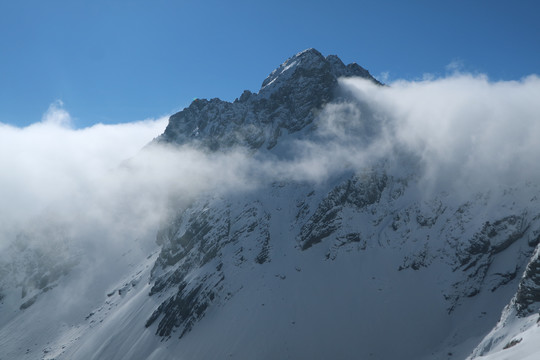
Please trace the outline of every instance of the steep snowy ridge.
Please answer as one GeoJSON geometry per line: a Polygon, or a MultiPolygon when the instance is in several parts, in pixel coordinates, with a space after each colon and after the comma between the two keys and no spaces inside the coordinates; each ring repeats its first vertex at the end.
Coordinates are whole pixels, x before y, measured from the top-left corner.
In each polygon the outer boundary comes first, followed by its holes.
{"type": "MultiPolygon", "coordinates": [[[[7,359],[345,359],[413,360],[486,359],[536,359],[540,354],[537,344],[540,337],[540,186],[534,182],[496,186],[458,196],[451,186],[426,189],[421,161],[405,149],[398,149],[390,159],[374,157],[360,166],[348,163],[334,165],[335,171],[322,177],[269,176],[248,189],[212,192],[190,199],[188,206],[178,206],[162,223],[155,239],[134,241],[130,249],[107,257],[115,260],[114,272],[101,275],[85,293],[93,296],[64,313],[51,311],[84,279],[85,257],[59,257],[58,264],[41,271],[39,262],[21,278],[13,279],[10,265],[0,265],[0,319],[0,360],[7,359]],[[25,328],[34,327],[27,337],[25,328]]],[[[241,148],[256,160],[268,157],[283,167],[296,154],[299,145],[321,142],[329,136],[321,122],[328,107],[348,106],[344,112],[363,113],[361,131],[360,147],[378,135],[379,118],[371,116],[369,105],[354,100],[339,86],[339,77],[359,77],[383,86],[358,64],[344,65],[336,55],[325,56],[310,48],[289,58],[267,77],[257,94],[246,91],[234,102],[200,99],[171,117],[165,132],[150,145],[189,146],[209,154],[241,148]]]]}
{"type": "MultiPolygon", "coordinates": [[[[504,310],[500,320],[494,329],[488,334],[471,355],[470,359],[482,358],[493,359],[507,358],[532,359],[538,357],[537,343],[540,332],[540,262],[539,258],[540,252],[540,244],[534,252],[519,283],[518,291],[504,310]]],[[[538,230],[536,229],[531,232],[530,240],[532,244],[538,244],[538,230]]]]}
{"type": "MultiPolygon", "coordinates": [[[[515,304],[517,312],[520,317],[524,317],[531,314],[538,313],[540,310],[540,247],[537,246],[537,248],[528,265],[519,285],[518,291],[515,298],[515,304]]],[[[534,232],[532,237],[534,243],[538,243],[538,237],[537,232],[534,232]]]]}

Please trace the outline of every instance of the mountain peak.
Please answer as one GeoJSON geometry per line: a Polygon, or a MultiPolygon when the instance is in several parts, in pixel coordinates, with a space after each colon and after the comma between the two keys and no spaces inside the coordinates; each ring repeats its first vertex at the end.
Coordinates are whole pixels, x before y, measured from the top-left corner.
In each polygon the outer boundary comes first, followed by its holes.
{"type": "Polygon", "coordinates": [[[270,74],[262,83],[261,90],[274,83],[278,80],[282,81],[286,80],[299,69],[319,69],[323,67],[325,63],[325,59],[320,52],[312,48],[311,48],[296,54],[288,59],[272,72],[270,74]]]}
{"type": "Polygon", "coordinates": [[[325,58],[319,51],[313,48],[309,48],[296,54],[288,59],[272,72],[263,82],[261,88],[262,93],[268,92],[271,89],[279,88],[284,82],[288,82],[298,71],[303,79],[315,78],[320,81],[321,75],[330,75],[335,80],[340,77],[346,77],[357,76],[367,78],[377,82],[369,73],[369,72],[355,63],[345,65],[337,55],[330,55],[325,58]]]}
{"type": "Polygon", "coordinates": [[[338,85],[338,78],[355,76],[365,78],[379,84],[365,69],[356,64],[345,65],[336,55],[323,56],[317,49],[310,48],[296,54],[288,59],[277,68],[265,79],[259,92],[254,94],[247,90],[232,103],[217,99],[207,100],[196,100],[188,107],[170,117],[168,125],[163,135],[157,140],[181,144],[194,142],[212,150],[243,144],[249,148],[256,149],[264,145],[269,149],[275,146],[284,128],[289,133],[300,131],[313,122],[315,110],[336,99],[336,89],[338,85]]]}

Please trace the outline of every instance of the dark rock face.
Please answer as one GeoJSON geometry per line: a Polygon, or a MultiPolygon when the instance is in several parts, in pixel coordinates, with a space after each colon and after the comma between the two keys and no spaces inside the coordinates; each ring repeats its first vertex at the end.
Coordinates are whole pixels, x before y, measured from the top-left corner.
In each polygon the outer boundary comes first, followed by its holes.
{"type": "MultiPolygon", "coordinates": [[[[352,206],[360,209],[368,205],[374,204],[379,200],[387,182],[387,176],[383,174],[372,172],[361,176],[355,176],[334,188],[320,204],[315,212],[307,221],[302,228],[299,239],[302,250],[305,250],[318,243],[335,232],[341,225],[341,219],[339,215],[344,206],[352,206]]],[[[360,242],[358,234],[351,234],[344,239],[360,242]]]]}
{"type": "Polygon", "coordinates": [[[453,311],[459,300],[464,297],[474,297],[487,286],[491,293],[515,279],[520,269],[524,269],[517,263],[509,266],[506,272],[500,272],[492,273],[491,267],[498,254],[502,252],[516,242],[524,237],[530,225],[525,214],[508,216],[492,221],[485,222],[480,230],[474,234],[470,240],[462,243],[456,250],[456,258],[458,262],[455,269],[463,272],[464,276],[462,280],[453,284],[454,291],[446,296],[447,300],[452,304],[448,311],[453,311]],[[487,281],[488,276],[492,278],[487,281]]]}
{"type": "Polygon", "coordinates": [[[515,306],[519,316],[524,317],[540,311],[540,247],[537,247],[535,252],[530,261],[520,282],[515,300],[515,306]]]}
{"type": "Polygon", "coordinates": [[[487,261],[485,258],[503,251],[519,239],[523,237],[529,226],[524,215],[519,216],[515,215],[511,215],[494,221],[493,223],[489,222],[485,222],[482,228],[478,233],[474,234],[473,238],[467,243],[466,248],[458,250],[458,255],[462,269],[465,271],[474,266],[480,262],[487,261]]]}
{"type": "Polygon", "coordinates": [[[244,146],[251,149],[257,149],[264,145],[268,148],[275,146],[284,129],[290,133],[300,131],[312,122],[317,111],[325,104],[337,97],[335,93],[338,77],[362,77],[380,84],[364,69],[356,64],[344,65],[337,56],[331,55],[325,58],[316,49],[309,49],[290,58],[274,71],[265,79],[259,92],[254,94],[246,90],[238,99],[231,103],[217,99],[207,100],[196,100],[188,107],[170,117],[168,125],[164,133],[156,141],[180,144],[196,144],[213,151],[234,146],[244,146]]]}
{"type": "Polygon", "coordinates": [[[224,277],[220,277],[217,282],[208,287],[203,288],[204,280],[195,287],[191,287],[183,280],[178,286],[178,292],[163,302],[147,321],[145,326],[149,328],[162,314],[163,316],[159,322],[156,334],[160,336],[168,337],[177,328],[181,329],[179,337],[182,337],[191,330],[196,321],[203,317],[209,303],[213,300],[216,295],[216,289],[224,277]]]}
{"type": "Polygon", "coordinates": [[[245,262],[261,264],[270,261],[270,246],[269,223],[270,217],[257,202],[248,204],[238,211],[229,211],[230,205],[218,199],[214,199],[206,202],[197,203],[180,213],[166,226],[160,231],[159,241],[164,245],[152,271],[153,285],[149,296],[160,296],[165,293],[169,295],[147,320],[146,327],[150,326],[159,319],[156,334],[169,337],[175,331],[180,330],[179,338],[190,331],[194,324],[205,315],[206,309],[214,303],[232,296],[225,287],[226,269],[224,268],[222,251],[225,247],[233,253],[234,266],[243,266],[245,262]],[[242,244],[246,237],[256,238],[251,249],[245,249],[242,244]]]}

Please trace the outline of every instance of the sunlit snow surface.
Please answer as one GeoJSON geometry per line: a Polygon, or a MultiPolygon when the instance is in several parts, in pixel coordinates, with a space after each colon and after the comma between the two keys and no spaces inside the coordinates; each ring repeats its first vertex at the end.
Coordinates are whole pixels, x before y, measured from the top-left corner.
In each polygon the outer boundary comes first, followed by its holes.
{"type": "Polygon", "coordinates": [[[513,319],[502,329],[491,334],[497,342],[496,346],[487,354],[482,356],[468,358],[468,359],[489,360],[535,360],[539,358],[540,354],[539,343],[540,345],[540,324],[538,315],[534,315],[523,319],[513,319]]]}

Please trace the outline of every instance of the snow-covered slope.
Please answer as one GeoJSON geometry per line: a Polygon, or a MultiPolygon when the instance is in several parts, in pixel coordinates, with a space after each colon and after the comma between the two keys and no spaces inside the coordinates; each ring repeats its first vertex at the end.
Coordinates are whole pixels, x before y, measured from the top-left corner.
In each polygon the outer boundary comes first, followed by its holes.
{"type": "Polygon", "coordinates": [[[276,183],[250,196],[203,199],[179,214],[159,239],[164,245],[152,273],[154,284],[151,297],[167,296],[145,324],[159,335],[171,339],[179,338],[183,349],[203,358],[211,358],[226,351],[240,358],[260,357],[273,358],[285,357],[348,358],[358,356],[382,359],[399,358],[409,359],[430,358],[464,358],[498,319],[500,311],[513,295],[520,277],[537,241],[538,217],[539,205],[536,201],[526,208],[513,207],[514,197],[501,194],[477,194],[474,199],[462,203],[453,201],[450,194],[438,194],[427,200],[420,200],[419,191],[410,180],[388,176],[381,168],[335,178],[330,183],[315,187],[296,183],[276,183]],[[198,326],[226,330],[227,334],[212,333],[212,339],[223,339],[194,349],[198,326]],[[308,352],[305,343],[312,344],[308,352]]]}
{"type": "MultiPolygon", "coordinates": [[[[75,257],[51,255],[32,257],[39,249],[28,251],[26,245],[12,247],[13,257],[2,266],[0,318],[0,359],[322,359],[535,359],[540,357],[538,315],[540,304],[539,242],[540,238],[540,186],[533,181],[456,191],[455,184],[426,188],[421,160],[405,148],[396,147],[390,156],[374,157],[358,163],[334,150],[336,142],[352,141],[328,130],[328,108],[340,119],[358,113],[367,114],[359,126],[345,128],[359,149],[376,146],[375,139],[384,132],[375,110],[339,87],[338,77],[360,77],[382,86],[357,64],[344,65],[336,56],[323,56],[313,48],[293,56],[270,74],[257,94],[247,91],[232,104],[218,99],[194,101],[189,107],[171,117],[166,131],[149,146],[191,146],[207,154],[243,147],[263,172],[255,185],[233,191],[218,189],[190,199],[188,206],[177,206],[160,225],[155,245],[153,237],[144,233],[130,249],[116,249],[104,258],[116,265],[102,274],[82,253],[75,257]],[[323,175],[296,159],[315,144],[324,144],[320,159],[328,162],[323,175]],[[99,273],[81,290],[87,267],[99,273]],[[76,304],[68,302],[70,292],[82,292],[84,300],[76,304]]],[[[52,236],[64,247],[69,231],[52,236]]]]}

